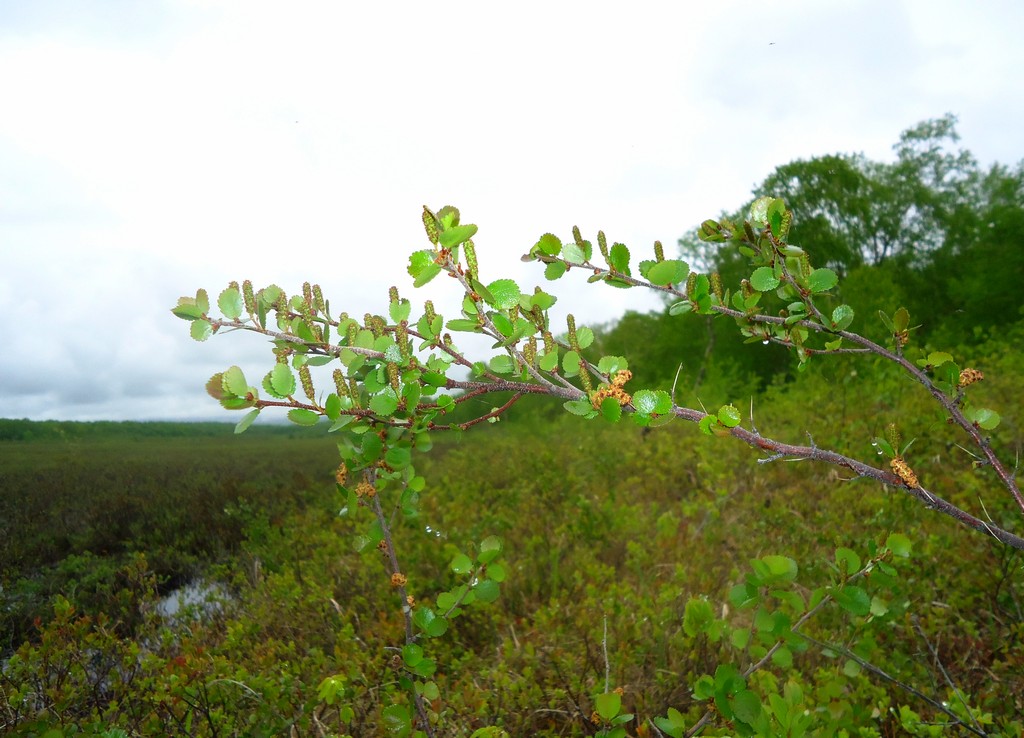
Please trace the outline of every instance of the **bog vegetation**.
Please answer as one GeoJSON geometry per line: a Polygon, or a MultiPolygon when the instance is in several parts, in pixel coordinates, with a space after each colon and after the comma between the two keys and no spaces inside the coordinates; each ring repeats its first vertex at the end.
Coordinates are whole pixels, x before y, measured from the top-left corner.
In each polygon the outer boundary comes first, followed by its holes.
{"type": "Polygon", "coordinates": [[[259,381],[233,366],[211,379],[206,390],[227,408],[247,411],[234,437],[220,427],[0,423],[3,667],[0,673],[0,728],[22,735],[603,735],[1018,735],[1024,727],[1024,506],[1015,477],[1024,322],[1014,285],[1024,271],[1024,168],[982,167],[956,145],[949,116],[903,133],[892,164],[836,155],[780,166],[755,193],[753,206],[702,224],[675,256],[582,237],[542,236],[528,253],[548,281],[582,276],[601,288],[648,288],[665,294],[666,308],[598,330],[579,315],[562,328],[547,321],[555,294],[489,276],[486,252],[455,208],[423,211],[430,246],[412,255],[409,272],[417,286],[447,272],[465,296],[461,315],[446,319],[392,291],[386,315],[351,316],[334,310],[314,284],[290,298],[277,286],[228,285],[213,305],[203,290],[174,307],[198,340],[235,328],[270,336],[274,354],[259,381]],[[156,605],[160,595],[193,578],[220,583],[217,606],[199,605],[168,619],[156,605]],[[459,331],[491,336],[492,355],[467,358],[456,345],[459,331]],[[252,422],[277,407],[295,423],[286,430],[252,422]]]}

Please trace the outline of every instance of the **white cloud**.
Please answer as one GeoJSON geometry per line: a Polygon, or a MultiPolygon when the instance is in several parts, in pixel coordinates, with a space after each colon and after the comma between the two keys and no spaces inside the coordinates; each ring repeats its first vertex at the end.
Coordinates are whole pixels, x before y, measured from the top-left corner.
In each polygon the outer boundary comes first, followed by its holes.
{"type": "MultiPolygon", "coordinates": [[[[213,293],[235,278],[278,283],[292,291],[309,278],[355,314],[383,308],[390,283],[417,301],[440,294],[442,283],[415,295],[403,270],[407,253],[424,245],[419,206],[455,203],[479,228],[484,277],[514,276],[524,289],[544,280],[536,268],[517,259],[546,230],[566,236],[574,223],[591,235],[600,227],[638,252],[658,238],[668,245],[701,219],[738,205],[771,168],[794,158],[847,150],[884,158],[901,130],[925,118],[959,112],[964,143],[984,161],[1019,159],[1021,49],[1011,35],[1024,14],[1015,4],[975,6],[910,2],[824,3],[805,1],[769,5],[735,2],[709,4],[521,3],[509,8],[469,2],[430,4],[57,2],[0,10],[0,69],[5,113],[0,119],[0,308],[9,319],[8,354],[0,359],[0,416],[98,418],[218,416],[201,389],[208,374],[238,361],[254,374],[266,370],[265,344],[239,335],[195,345],[167,310],[177,297],[203,285],[213,293]]],[[[649,296],[563,281],[553,287],[579,316],[603,323],[630,307],[647,310],[658,302],[649,296]]]]}

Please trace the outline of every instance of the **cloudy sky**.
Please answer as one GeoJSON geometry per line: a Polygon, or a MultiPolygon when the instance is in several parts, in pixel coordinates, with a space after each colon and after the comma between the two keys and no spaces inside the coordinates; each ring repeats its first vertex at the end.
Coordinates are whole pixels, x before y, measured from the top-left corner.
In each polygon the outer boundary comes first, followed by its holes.
{"type": "MultiPolygon", "coordinates": [[[[958,115],[962,143],[984,164],[1022,159],[1024,5],[1017,0],[982,2],[634,2],[444,2],[341,3],[172,0],[35,0],[0,2],[0,310],[4,315],[0,364],[0,417],[43,419],[236,419],[206,397],[202,385],[211,374],[237,362],[255,379],[273,364],[258,336],[233,334],[198,345],[169,310],[179,296],[203,286],[215,294],[232,279],[278,284],[293,293],[305,279],[321,283],[336,310],[382,312],[392,283],[418,302],[429,295],[453,313],[440,281],[415,295],[404,269],[408,252],[425,246],[419,208],[453,203],[481,229],[476,239],[485,280],[512,275],[526,291],[544,277],[518,258],[547,230],[567,237],[573,224],[644,250],[657,238],[669,244],[701,220],[743,203],[754,185],[780,163],[826,153],[859,152],[885,160],[902,129],[948,112],[958,115]]],[[[555,290],[585,324],[606,322],[629,308],[645,310],[657,304],[649,296],[563,279],[555,290]]]]}

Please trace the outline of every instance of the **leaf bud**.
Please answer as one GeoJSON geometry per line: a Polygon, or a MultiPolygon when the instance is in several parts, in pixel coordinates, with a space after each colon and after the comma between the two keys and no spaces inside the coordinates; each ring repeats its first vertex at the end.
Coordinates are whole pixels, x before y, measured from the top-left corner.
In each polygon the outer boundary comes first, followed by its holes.
{"type": "Polygon", "coordinates": [[[752,286],[752,285],[748,279],[741,279],[741,290],[744,298],[749,298],[754,295],[755,291],[752,286]]]}
{"type": "Polygon", "coordinates": [[[251,315],[256,314],[256,303],[253,289],[253,285],[250,280],[246,280],[243,282],[242,289],[243,299],[246,311],[251,315]]]}
{"type": "Polygon", "coordinates": [[[661,262],[665,260],[664,253],[663,244],[659,241],[655,241],[654,246],[655,258],[657,262],[661,262]]]}
{"type": "Polygon", "coordinates": [[[436,246],[439,239],[439,229],[437,219],[425,204],[423,208],[422,218],[424,227],[429,241],[436,246]]]}
{"type": "Polygon", "coordinates": [[[315,402],[316,395],[308,365],[302,364],[298,369],[300,381],[305,395],[311,402],[315,402]]]}

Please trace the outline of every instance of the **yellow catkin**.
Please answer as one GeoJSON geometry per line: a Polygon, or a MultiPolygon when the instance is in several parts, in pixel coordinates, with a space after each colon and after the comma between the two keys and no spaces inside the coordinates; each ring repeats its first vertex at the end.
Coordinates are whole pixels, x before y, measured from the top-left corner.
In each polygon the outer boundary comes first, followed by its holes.
{"type": "Polygon", "coordinates": [[[919,485],[919,480],[914,472],[902,457],[897,457],[891,460],[890,465],[893,472],[910,488],[917,488],[919,485]]]}

